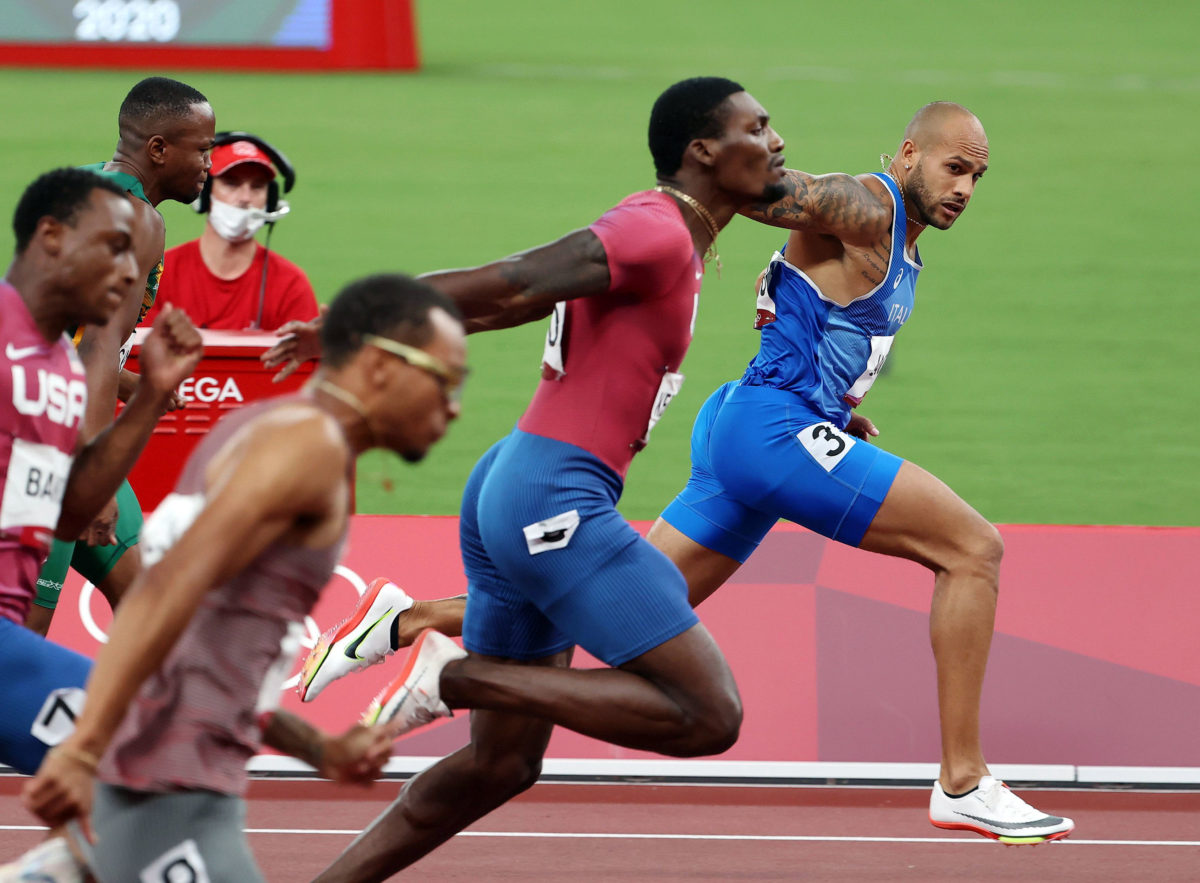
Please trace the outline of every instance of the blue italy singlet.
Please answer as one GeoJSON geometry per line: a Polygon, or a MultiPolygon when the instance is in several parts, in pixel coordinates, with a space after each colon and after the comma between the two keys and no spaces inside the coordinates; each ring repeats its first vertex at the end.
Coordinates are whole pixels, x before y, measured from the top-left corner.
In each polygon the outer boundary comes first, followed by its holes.
{"type": "Polygon", "coordinates": [[[885,184],[895,206],[891,235],[891,253],[886,277],[879,285],[843,308],[827,298],[804,272],[786,261],[786,250],[774,254],[759,291],[758,302],[761,348],[749,365],[742,379],[743,386],[767,386],[794,392],[810,404],[816,413],[843,429],[848,422],[851,408],[859,403],[876,378],[890,350],[894,337],[913,310],[915,285],[921,265],[918,251],[914,262],[905,253],[906,225],[905,207],[896,184],[886,173],[873,175],[885,184]]]}
{"type": "Polygon", "coordinates": [[[687,485],[662,514],[663,519],[698,544],[744,563],[779,518],[786,518],[824,536],[855,546],[860,544],[888,492],[902,463],[900,458],[842,431],[850,420],[850,408],[860,402],[883,366],[895,335],[911,313],[920,261],[906,258],[906,214],[897,185],[885,175],[874,176],[884,183],[895,207],[887,271],[882,283],[844,307],[826,298],[811,278],[776,252],[759,290],[758,309],[761,347],[740,381],[726,384],[710,395],[697,417],[691,439],[692,471],[687,485]]]}

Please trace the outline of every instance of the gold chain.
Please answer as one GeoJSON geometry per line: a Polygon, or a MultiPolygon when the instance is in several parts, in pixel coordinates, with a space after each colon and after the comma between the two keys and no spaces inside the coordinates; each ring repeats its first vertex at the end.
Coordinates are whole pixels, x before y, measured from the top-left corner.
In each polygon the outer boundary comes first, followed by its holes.
{"type": "Polygon", "coordinates": [[[346,390],[326,380],[317,380],[312,383],[313,388],[322,391],[346,404],[354,410],[365,420],[369,420],[367,410],[364,404],[358,397],[346,390]]]}
{"type": "Polygon", "coordinates": [[[713,217],[703,205],[691,196],[670,186],[660,185],[653,188],[658,192],[666,193],[676,197],[691,207],[701,219],[707,228],[711,238],[710,244],[703,257],[703,262],[707,263],[713,260],[720,279],[722,263],[715,244],[719,229],[713,217]]]}
{"type": "Polygon", "coordinates": [[[880,160],[883,170],[896,184],[901,194],[902,200],[905,204],[905,209],[906,219],[920,227],[924,228],[926,225],[912,218],[907,206],[907,194],[904,185],[897,176],[890,171],[890,166],[893,161],[893,157],[884,153],[880,153],[880,160]]]}

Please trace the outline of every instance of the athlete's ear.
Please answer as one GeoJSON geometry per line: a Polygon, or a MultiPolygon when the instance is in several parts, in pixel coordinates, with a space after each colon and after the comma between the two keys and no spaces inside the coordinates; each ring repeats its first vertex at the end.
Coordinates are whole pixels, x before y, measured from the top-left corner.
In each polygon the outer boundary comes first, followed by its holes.
{"type": "Polygon", "coordinates": [[[398,361],[393,356],[374,346],[364,345],[354,357],[360,368],[362,374],[373,391],[385,388],[388,384],[393,368],[393,362],[398,361]]]}
{"type": "Polygon", "coordinates": [[[711,148],[710,139],[695,139],[688,144],[684,154],[685,162],[689,156],[695,161],[703,166],[710,167],[715,164],[716,158],[711,148]]]}
{"type": "Polygon", "coordinates": [[[156,134],[151,136],[146,140],[145,147],[145,151],[148,158],[153,164],[160,165],[165,165],[165,154],[169,144],[164,136],[156,134]]]}
{"type": "Polygon", "coordinates": [[[39,243],[43,251],[52,256],[58,256],[62,250],[64,227],[63,222],[51,216],[45,216],[39,220],[33,239],[39,243]]]}
{"type": "Polygon", "coordinates": [[[916,165],[919,158],[920,151],[912,140],[906,138],[900,147],[896,159],[901,162],[907,170],[916,165]]]}

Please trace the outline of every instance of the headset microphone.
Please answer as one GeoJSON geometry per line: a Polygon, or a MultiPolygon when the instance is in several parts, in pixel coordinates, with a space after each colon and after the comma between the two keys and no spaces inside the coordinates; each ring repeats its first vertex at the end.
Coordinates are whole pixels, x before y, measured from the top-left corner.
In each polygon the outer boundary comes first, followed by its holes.
{"type": "Polygon", "coordinates": [[[250,216],[262,220],[267,224],[273,224],[279,219],[290,213],[290,204],[285,200],[279,200],[275,210],[271,211],[258,209],[249,209],[250,216]]]}
{"type": "MultiPolygon", "coordinates": [[[[271,236],[275,222],[290,212],[290,205],[281,196],[279,182],[273,178],[269,184],[265,210],[251,210],[253,216],[260,218],[267,226],[267,236],[264,244],[263,267],[260,280],[257,317],[252,327],[256,329],[261,328],[264,309],[271,236]]],[[[284,154],[262,138],[243,131],[218,132],[214,137],[213,148],[241,141],[249,142],[259,148],[273,163],[277,172],[283,179],[282,193],[290,192],[295,183],[296,175],[295,169],[284,154]]],[[[208,213],[211,207],[212,177],[211,173],[207,178],[197,199],[191,206],[199,213],[208,213]]]]}

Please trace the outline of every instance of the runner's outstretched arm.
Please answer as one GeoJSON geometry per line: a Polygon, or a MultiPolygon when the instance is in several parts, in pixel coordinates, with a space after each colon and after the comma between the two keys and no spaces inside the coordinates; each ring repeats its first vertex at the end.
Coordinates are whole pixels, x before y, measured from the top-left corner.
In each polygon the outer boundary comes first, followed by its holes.
{"type": "Polygon", "coordinates": [[[891,203],[883,197],[883,185],[872,182],[872,186],[879,187],[878,193],[862,179],[841,172],[817,176],[796,170],[788,170],[783,183],[787,193],[780,199],[770,204],[757,204],[741,211],[744,216],[768,225],[831,235],[848,244],[870,246],[888,232],[892,216],[891,203]]]}
{"type": "Polygon", "coordinates": [[[203,350],[200,336],[184,313],[167,308],[161,313],[143,347],[144,370],[137,391],[116,421],[97,437],[80,448],[68,477],[56,534],[59,539],[74,540],[113,496],[139,456],[160,416],[165,412],[178,385],[192,373],[201,358],[203,350]]]}

